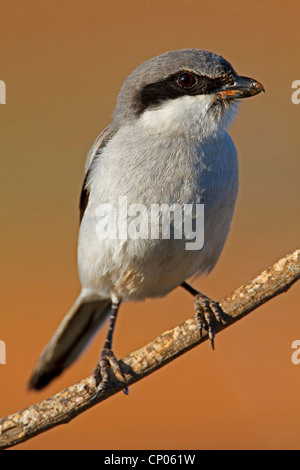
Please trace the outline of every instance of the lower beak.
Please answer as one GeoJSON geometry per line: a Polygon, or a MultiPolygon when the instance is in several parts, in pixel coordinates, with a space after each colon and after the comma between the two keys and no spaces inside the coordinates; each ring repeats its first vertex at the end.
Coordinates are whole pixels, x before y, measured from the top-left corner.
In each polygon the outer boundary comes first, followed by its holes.
{"type": "Polygon", "coordinates": [[[261,92],[265,92],[263,85],[257,81],[251,78],[240,76],[236,76],[233,84],[228,85],[224,85],[221,89],[217,91],[217,95],[224,99],[229,99],[231,98],[236,99],[240,99],[250,97],[255,95],[261,92]]]}

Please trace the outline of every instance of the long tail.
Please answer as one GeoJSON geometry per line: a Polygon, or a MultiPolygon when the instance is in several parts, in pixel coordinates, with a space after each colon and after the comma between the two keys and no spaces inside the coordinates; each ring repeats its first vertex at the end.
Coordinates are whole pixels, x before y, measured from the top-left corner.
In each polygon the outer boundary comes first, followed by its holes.
{"type": "Polygon", "coordinates": [[[37,363],[29,383],[29,388],[34,389],[42,389],[72,363],[75,361],[89,341],[104,321],[111,308],[111,301],[107,299],[103,300],[88,300],[80,295],[75,302],[66,315],[48,344],[42,353],[37,363]]]}

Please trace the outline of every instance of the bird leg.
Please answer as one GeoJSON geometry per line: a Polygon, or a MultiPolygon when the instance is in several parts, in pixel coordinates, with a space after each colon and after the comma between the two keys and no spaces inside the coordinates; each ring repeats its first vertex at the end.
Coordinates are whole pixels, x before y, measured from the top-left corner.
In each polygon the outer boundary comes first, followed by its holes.
{"type": "Polygon", "coordinates": [[[185,282],[180,285],[184,288],[194,296],[194,303],[198,328],[199,326],[200,335],[202,338],[202,332],[204,327],[208,331],[208,335],[211,342],[212,349],[214,350],[214,346],[215,330],[214,325],[216,321],[222,324],[225,320],[224,313],[218,303],[201,293],[185,282]]]}
{"type": "MultiPolygon", "coordinates": [[[[105,342],[99,358],[98,364],[96,366],[93,373],[94,378],[97,389],[97,391],[93,399],[99,396],[107,388],[109,381],[109,370],[112,368],[125,382],[126,380],[122,371],[119,363],[113,352],[112,347],[112,343],[113,333],[120,304],[120,302],[116,303],[113,303],[111,308],[110,319],[105,342]]],[[[128,389],[126,386],[124,389],[124,393],[128,394],[128,389]]]]}

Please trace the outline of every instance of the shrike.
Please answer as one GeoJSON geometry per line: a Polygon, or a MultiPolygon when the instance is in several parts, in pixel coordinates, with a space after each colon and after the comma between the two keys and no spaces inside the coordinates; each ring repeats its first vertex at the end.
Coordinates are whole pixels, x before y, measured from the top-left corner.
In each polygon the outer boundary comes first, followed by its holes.
{"type": "Polygon", "coordinates": [[[41,389],[75,360],[109,314],[110,321],[105,343],[94,373],[98,393],[103,392],[107,386],[110,366],[125,379],[112,349],[113,331],[120,303],[125,300],[141,300],[165,295],[180,285],[195,296],[195,308],[200,330],[207,328],[213,346],[214,321],[222,321],[222,312],[217,303],[197,291],[185,281],[189,278],[210,271],[217,262],[229,231],[238,189],[238,163],[235,145],[226,130],[232,121],[237,109],[236,100],[256,95],[265,89],[258,81],[237,74],[229,62],[215,53],[194,49],[167,52],[144,62],[129,75],[119,92],[112,122],[97,138],[87,157],[86,170],[80,201],[81,220],[78,245],[78,265],[82,291],[39,358],[30,382],[30,388],[41,389]],[[97,228],[100,205],[117,206],[120,198],[125,196],[129,205],[140,204],[149,209],[154,204],[176,204],[183,208],[186,204],[204,204],[204,246],[198,250],[186,250],[186,237],[153,238],[119,237],[100,237],[97,228]]]}

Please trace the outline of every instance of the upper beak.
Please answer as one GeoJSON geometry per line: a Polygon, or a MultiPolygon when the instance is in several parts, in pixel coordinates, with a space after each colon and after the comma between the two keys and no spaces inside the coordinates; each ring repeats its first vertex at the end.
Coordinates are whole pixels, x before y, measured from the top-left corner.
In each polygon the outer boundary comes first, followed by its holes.
{"type": "Polygon", "coordinates": [[[225,99],[232,98],[240,99],[245,98],[256,95],[261,92],[265,92],[263,85],[257,81],[251,78],[240,76],[236,76],[233,84],[224,85],[221,89],[217,91],[218,95],[225,99]]]}

